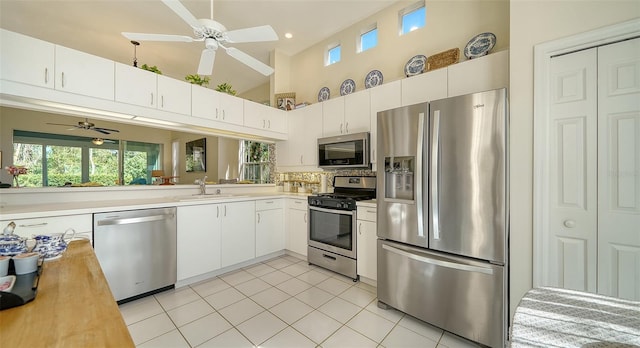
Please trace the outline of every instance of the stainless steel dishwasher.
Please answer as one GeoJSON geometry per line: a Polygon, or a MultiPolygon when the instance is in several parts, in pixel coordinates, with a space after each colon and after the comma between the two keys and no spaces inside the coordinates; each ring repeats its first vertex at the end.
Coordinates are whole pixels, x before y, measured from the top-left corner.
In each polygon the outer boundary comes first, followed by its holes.
{"type": "Polygon", "coordinates": [[[116,301],[121,303],[174,287],[177,278],[176,235],[176,207],[123,211],[93,214],[93,242],[95,252],[116,301]]]}

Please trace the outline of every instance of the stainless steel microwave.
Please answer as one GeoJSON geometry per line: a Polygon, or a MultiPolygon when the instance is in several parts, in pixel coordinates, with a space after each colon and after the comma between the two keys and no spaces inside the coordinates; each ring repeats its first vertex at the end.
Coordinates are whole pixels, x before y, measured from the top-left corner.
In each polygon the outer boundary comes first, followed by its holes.
{"type": "Polygon", "coordinates": [[[369,132],[360,133],[348,134],[339,136],[327,137],[318,139],[318,167],[326,169],[357,168],[369,168],[370,164],[369,155],[369,132]]]}

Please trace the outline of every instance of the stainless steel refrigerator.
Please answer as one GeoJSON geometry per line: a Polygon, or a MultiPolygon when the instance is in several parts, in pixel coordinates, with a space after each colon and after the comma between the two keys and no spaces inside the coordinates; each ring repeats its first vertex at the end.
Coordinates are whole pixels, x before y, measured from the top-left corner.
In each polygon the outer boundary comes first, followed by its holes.
{"type": "Polygon", "coordinates": [[[390,306],[458,335],[488,346],[501,347],[506,344],[508,321],[508,194],[507,138],[508,124],[506,88],[424,103],[378,113],[377,163],[379,167],[377,176],[378,296],[380,307],[390,306]]]}

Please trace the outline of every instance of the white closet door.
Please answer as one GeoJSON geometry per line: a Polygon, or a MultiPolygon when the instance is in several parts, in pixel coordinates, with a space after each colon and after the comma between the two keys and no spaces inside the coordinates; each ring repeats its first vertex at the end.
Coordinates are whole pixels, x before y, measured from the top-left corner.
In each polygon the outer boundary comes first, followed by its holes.
{"type": "Polygon", "coordinates": [[[597,278],[597,152],[597,48],[552,58],[550,63],[549,94],[548,150],[549,168],[549,219],[547,228],[544,234],[543,269],[543,285],[553,286],[584,291],[596,292],[597,278]]]}
{"type": "Polygon", "coordinates": [[[599,75],[598,106],[599,140],[598,153],[599,159],[598,186],[599,205],[598,230],[599,241],[598,248],[599,257],[598,272],[598,293],[640,301],[640,38],[600,47],[598,51],[599,75]]]}

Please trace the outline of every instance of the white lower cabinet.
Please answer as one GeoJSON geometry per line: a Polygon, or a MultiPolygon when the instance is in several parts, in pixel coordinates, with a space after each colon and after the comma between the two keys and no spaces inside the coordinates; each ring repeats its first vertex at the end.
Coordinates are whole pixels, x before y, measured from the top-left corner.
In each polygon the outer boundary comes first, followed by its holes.
{"type": "Polygon", "coordinates": [[[357,206],[357,272],[359,276],[373,280],[377,280],[377,247],[376,214],[376,208],[367,206],[357,206]]]}
{"type": "Polygon", "coordinates": [[[256,242],[255,253],[256,258],[262,256],[285,249],[285,237],[284,220],[283,199],[270,199],[268,200],[260,200],[256,201],[256,217],[255,238],[256,242]]]}
{"type": "Polygon", "coordinates": [[[221,253],[220,204],[205,204],[207,205],[182,206],[177,208],[177,276],[178,280],[182,280],[217,270],[221,267],[221,253]]]}
{"type": "Polygon", "coordinates": [[[4,220],[0,221],[0,231],[4,229],[12,220],[16,225],[14,232],[16,235],[27,238],[31,238],[36,235],[49,235],[53,233],[65,233],[65,238],[70,238],[75,231],[75,236],[92,239],[93,222],[93,218],[92,214],[82,214],[78,215],[57,216],[49,217],[11,220],[4,220]]]}
{"type": "Polygon", "coordinates": [[[306,198],[288,198],[286,207],[287,211],[286,249],[307,257],[308,214],[308,206],[306,198]]]}
{"type": "Polygon", "coordinates": [[[255,201],[246,201],[244,202],[237,202],[220,204],[220,209],[221,221],[220,225],[221,229],[221,267],[226,267],[255,258],[255,201]]]}

